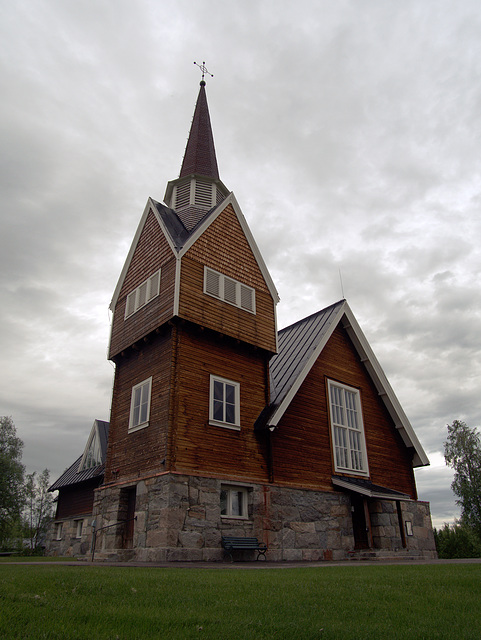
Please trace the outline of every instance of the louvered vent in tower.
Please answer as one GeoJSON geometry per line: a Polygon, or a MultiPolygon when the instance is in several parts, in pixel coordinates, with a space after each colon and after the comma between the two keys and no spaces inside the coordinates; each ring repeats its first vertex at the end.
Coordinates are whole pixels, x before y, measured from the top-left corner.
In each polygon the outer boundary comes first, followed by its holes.
{"type": "Polygon", "coordinates": [[[195,185],[195,205],[209,209],[213,206],[212,198],[212,184],[213,183],[199,180],[196,180],[195,185]]]}
{"type": "Polygon", "coordinates": [[[190,205],[190,181],[177,185],[176,192],[175,204],[174,209],[181,209],[190,205]]]}

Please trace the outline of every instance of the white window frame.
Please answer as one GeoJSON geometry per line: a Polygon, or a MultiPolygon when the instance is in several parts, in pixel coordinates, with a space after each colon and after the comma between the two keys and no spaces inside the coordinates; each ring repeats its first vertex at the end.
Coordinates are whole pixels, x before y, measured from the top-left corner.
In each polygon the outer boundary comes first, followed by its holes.
{"type": "Polygon", "coordinates": [[[332,453],[336,472],[362,476],[368,476],[369,472],[360,394],[358,389],[328,379],[328,398],[330,413],[332,444],[332,453]],[[341,404],[336,408],[332,399],[332,389],[338,390],[341,404]]]}
{"type": "Polygon", "coordinates": [[[221,513],[221,518],[244,520],[248,519],[248,491],[247,487],[234,485],[222,484],[221,487],[220,503],[221,513]],[[226,493],[225,513],[222,513],[222,492],[226,493]],[[240,505],[240,514],[233,513],[236,503],[240,505]],[[240,493],[240,503],[238,501],[240,493]]]}
{"type": "Polygon", "coordinates": [[[129,425],[128,432],[133,432],[143,428],[147,427],[149,423],[152,385],[152,376],[132,387],[129,425]],[[139,409],[138,419],[136,416],[136,408],[141,407],[146,403],[146,412],[145,419],[141,420],[142,416],[141,409],[139,409]],[[137,390],[140,390],[140,404],[136,404],[137,390]],[[145,386],[146,391],[142,390],[145,386]],[[146,397],[142,394],[147,393],[146,397]]]}
{"type": "Polygon", "coordinates": [[[209,423],[213,425],[235,430],[240,430],[240,383],[221,377],[210,374],[209,411],[209,423]],[[234,422],[226,420],[226,413],[227,403],[225,391],[227,385],[234,387],[234,422]],[[222,399],[216,398],[215,397],[216,382],[222,384],[224,390],[222,399]],[[221,420],[215,417],[215,410],[219,402],[222,402],[223,406],[223,419],[221,420]]]}
{"type": "Polygon", "coordinates": [[[56,522],[55,525],[55,540],[62,540],[63,524],[63,522],[56,522]]]}
{"type": "Polygon", "coordinates": [[[160,290],[161,270],[159,269],[126,296],[125,319],[130,317],[146,305],[160,294],[160,290]]]}
{"type": "Polygon", "coordinates": [[[221,273],[214,270],[206,266],[204,268],[204,293],[210,296],[255,315],[256,314],[255,293],[255,289],[221,273]],[[250,304],[245,305],[245,296],[250,300],[250,304]]]}
{"type": "Polygon", "coordinates": [[[102,454],[99,434],[97,429],[92,431],[92,432],[80,464],[78,471],[79,472],[98,466],[102,463],[102,454]]]}
{"type": "Polygon", "coordinates": [[[78,519],[74,521],[75,523],[76,529],[75,538],[79,539],[80,538],[82,537],[83,521],[83,519],[78,519]]]}

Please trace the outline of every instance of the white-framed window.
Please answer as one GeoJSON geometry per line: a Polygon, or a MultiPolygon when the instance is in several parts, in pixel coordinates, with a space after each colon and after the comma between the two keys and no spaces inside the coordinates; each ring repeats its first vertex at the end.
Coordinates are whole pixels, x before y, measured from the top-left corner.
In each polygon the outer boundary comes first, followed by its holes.
{"type": "Polygon", "coordinates": [[[248,516],[248,493],[247,488],[238,486],[222,485],[220,495],[221,517],[246,519],[248,516]]]}
{"type": "Polygon", "coordinates": [[[75,536],[76,538],[80,538],[82,537],[83,519],[77,519],[79,520],[75,520],[75,528],[76,532],[75,536]]]}
{"type": "Polygon", "coordinates": [[[331,420],[332,438],[334,450],[335,471],[344,472],[360,475],[368,475],[368,468],[361,403],[359,390],[345,385],[328,380],[330,414],[331,420]]]}
{"type": "Polygon", "coordinates": [[[204,293],[254,314],[256,313],[255,306],[255,289],[237,281],[214,270],[208,267],[204,267],[204,293]]]}
{"type": "Polygon", "coordinates": [[[136,288],[132,292],[127,295],[125,315],[125,319],[129,317],[148,303],[154,298],[158,296],[160,292],[160,280],[161,270],[159,269],[136,288]]]}
{"type": "Polygon", "coordinates": [[[130,415],[129,427],[129,431],[134,431],[148,426],[150,411],[151,388],[152,384],[152,377],[151,377],[132,387],[130,415]]]}
{"type": "Polygon", "coordinates": [[[57,540],[61,540],[62,538],[63,523],[62,522],[59,522],[55,523],[55,539],[57,540]]]}
{"type": "Polygon", "coordinates": [[[210,377],[210,393],[209,422],[212,424],[236,430],[240,430],[240,384],[227,379],[212,375],[210,377]]]}

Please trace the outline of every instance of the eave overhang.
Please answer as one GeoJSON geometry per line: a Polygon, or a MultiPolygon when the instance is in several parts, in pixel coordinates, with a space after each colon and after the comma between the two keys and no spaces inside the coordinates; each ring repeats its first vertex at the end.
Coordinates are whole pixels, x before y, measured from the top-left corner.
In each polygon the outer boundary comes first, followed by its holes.
{"type": "Polygon", "coordinates": [[[412,498],[407,494],[374,484],[367,480],[350,478],[337,476],[333,476],[332,481],[333,485],[342,489],[354,492],[371,498],[401,501],[412,501],[412,498]]]}

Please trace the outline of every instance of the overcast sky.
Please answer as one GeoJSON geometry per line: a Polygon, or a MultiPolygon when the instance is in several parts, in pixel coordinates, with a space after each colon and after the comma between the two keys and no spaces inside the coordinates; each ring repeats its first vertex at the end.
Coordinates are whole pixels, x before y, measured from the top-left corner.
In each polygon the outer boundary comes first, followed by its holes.
{"type": "Polygon", "coordinates": [[[193,62],[203,60],[214,75],[206,84],[221,179],[237,197],[279,291],[278,323],[281,328],[346,296],[430,459],[431,466],[416,472],[420,498],[431,501],[434,524],[439,525],[459,515],[450,486],[452,475],[442,458],[447,423],[460,418],[472,426],[481,425],[481,288],[481,3],[477,0],[249,0],[222,2],[211,0],[0,0],[1,249],[0,254],[0,415],[11,415],[25,444],[23,460],[29,471],[50,468],[52,481],[82,452],[94,419],[109,419],[113,367],[106,357],[110,324],[109,303],[148,195],[162,202],[167,182],[178,176],[201,77],[193,62]]]}

